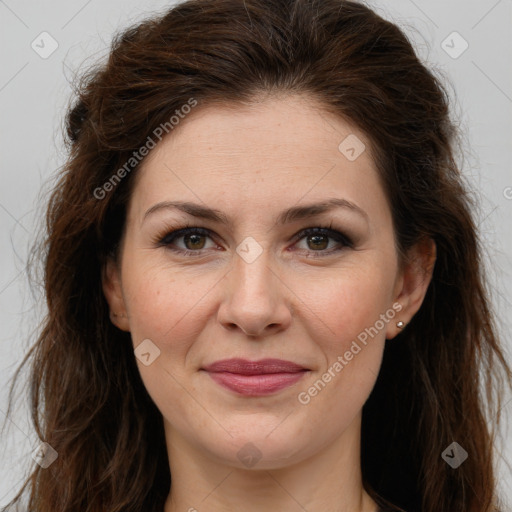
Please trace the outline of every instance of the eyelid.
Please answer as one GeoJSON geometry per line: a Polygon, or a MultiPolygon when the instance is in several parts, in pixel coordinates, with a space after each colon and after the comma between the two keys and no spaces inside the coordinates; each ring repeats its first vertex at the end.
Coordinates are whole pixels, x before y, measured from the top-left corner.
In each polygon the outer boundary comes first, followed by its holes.
{"type": "MultiPolygon", "coordinates": [[[[344,245],[349,247],[353,247],[353,242],[350,237],[341,231],[335,229],[331,227],[326,227],[318,225],[308,228],[303,229],[295,235],[294,234],[293,240],[298,241],[305,237],[305,236],[317,234],[324,235],[328,237],[343,243],[344,245]]],[[[317,251],[320,252],[327,252],[325,251],[317,251]]]]}
{"type": "MultiPolygon", "coordinates": [[[[318,234],[324,235],[337,240],[341,241],[346,245],[352,245],[352,242],[348,236],[343,233],[332,228],[324,227],[319,225],[303,229],[294,235],[290,240],[298,241],[309,235],[318,234]]],[[[167,230],[166,231],[165,235],[156,237],[158,242],[165,244],[165,239],[172,234],[172,240],[185,236],[191,232],[200,234],[212,238],[212,232],[210,229],[191,225],[179,228],[167,230]]]]}
{"type": "MultiPolygon", "coordinates": [[[[295,244],[307,236],[318,234],[323,235],[336,241],[342,247],[326,250],[293,249],[298,252],[305,251],[314,257],[318,257],[327,256],[341,251],[348,248],[353,248],[354,244],[351,237],[345,234],[343,231],[332,228],[332,222],[327,226],[318,224],[313,226],[304,228],[294,235],[290,240],[295,244]]],[[[167,226],[163,235],[156,236],[153,242],[157,245],[168,249],[178,254],[185,255],[194,254],[194,256],[202,256],[207,249],[192,250],[168,247],[175,240],[183,237],[190,233],[196,233],[208,237],[217,243],[215,239],[214,233],[211,229],[187,223],[182,223],[178,226],[167,226]],[[172,235],[171,240],[167,240],[172,235]]]]}
{"type": "MultiPolygon", "coordinates": [[[[318,226],[304,229],[292,237],[293,243],[291,251],[299,254],[303,254],[308,258],[326,258],[348,249],[352,249],[354,245],[350,239],[342,232],[329,228],[318,226]],[[326,249],[315,250],[311,249],[302,249],[293,247],[303,239],[314,234],[320,234],[336,242],[337,246],[326,249]]],[[[184,249],[170,246],[172,242],[185,236],[190,233],[196,233],[209,238],[216,243],[211,230],[195,226],[189,226],[184,228],[179,228],[169,232],[156,240],[157,245],[167,249],[178,255],[185,257],[200,257],[205,256],[205,252],[213,249],[218,250],[217,248],[205,248],[196,250],[190,249],[184,249]],[[166,240],[171,234],[172,240],[166,240]]]]}
{"type": "MultiPolygon", "coordinates": [[[[157,245],[167,247],[174,241],[185,236],[190,233],[195,234],[199,234],[202,236],[208,237],[214,241],[215,241],[214,237],[210,229],[192,225],[184,225],[181,227],[173,228],[165,230],[163,235],[156,236],[154,241],[157,245]],[[170,237],[172,237],[170,241],[165,241],[170,237]]],[[[176,249],[175,252],[186,251],[186,249],[176,249]]],[[[190,252],[200,253],[202,250],[191,251],[187,250],[190,252]]]]}

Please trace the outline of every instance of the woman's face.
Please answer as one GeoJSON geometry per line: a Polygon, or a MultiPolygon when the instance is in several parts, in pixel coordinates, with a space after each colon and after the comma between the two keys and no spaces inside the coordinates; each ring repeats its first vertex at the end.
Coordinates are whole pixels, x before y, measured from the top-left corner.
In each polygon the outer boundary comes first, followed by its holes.
{"type": "Polygon", "coordinates": [[[163,415],[170,450],[190,449],[208,458],[238,467],[278,468],[299,462],[336,443],[358,428],[361,410],[378,376],[385,340],[398,334],[397,320],[409,321],[414,305],[407,294],[405,274],[399,269],[390,209],[378,177],[366,136],[344,121],[323,111],[306,97],[290,96],[256,102],[251,108],[211,106],[192,111],[147,157],[138,173],[128,210],[119,269],[110,264],[103,286],[113,312],[128,317],[113,319],[121,329],[130,330],[145,388],[163,415]],[[266,359],[278,359],[288,363],[249,364],[266,359]],[[212,367],[215,362],[242,358],[247,364],[234,361],[212,367]],[[189,227],[198,228],[184,233],[169,233],[189,227]]]}

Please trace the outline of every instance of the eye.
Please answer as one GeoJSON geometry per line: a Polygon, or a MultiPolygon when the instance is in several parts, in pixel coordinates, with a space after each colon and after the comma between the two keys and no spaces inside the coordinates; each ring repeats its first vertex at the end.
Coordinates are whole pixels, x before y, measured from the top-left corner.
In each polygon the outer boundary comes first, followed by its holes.
{"type": "Polygon", "coordinates": [[[318,227],[311,228],[308,228],[300,232],[297,236],[297,240],[300,241],[304,240],[306,248],[299,248],[299,250],[303,250],[315,253],[312,257],[324,256],[341,250],[348,247],[353,247],[353,243],[347,236],[340,232],[330,228],[318,227]]]}
{"type": "MultiPolygon", "coordinates": [[[[204,249],[213,248],[208,245],[206,239],[211,238],[209,230],[197,227],[187,227],[187,228],[171,231],[162,238],[158,240],[158,244],[166,247],[177,252],[188,254],[193,253],[198,253],[204,249]]],[[[217,247],[214,243],[212,247],[217,247]]]]}
{"type": "MultiPolygon", "coordinates": [[[[155,241],[157,245],[187,256],[195,256],[202,255],[204,250],[212,249],[218,250],[218,246],[213,241],[211,231],[205,228],[188,226],[190,227],[168,231],[163,237],[158,237],[155,241]],[[212,242],[208,246],[208,239],[212,242]]],[[[303,230],[294,237],[295,241],[294,246],[301,245],[297,243],[304,240],[306,247],[297,247],[292,251],[299,251],[309,253],[310,257],[315,257],[326,256],[344,249],[353,247],[351,240],[344,234],[329,227],[311,227],[303,230]]]]}

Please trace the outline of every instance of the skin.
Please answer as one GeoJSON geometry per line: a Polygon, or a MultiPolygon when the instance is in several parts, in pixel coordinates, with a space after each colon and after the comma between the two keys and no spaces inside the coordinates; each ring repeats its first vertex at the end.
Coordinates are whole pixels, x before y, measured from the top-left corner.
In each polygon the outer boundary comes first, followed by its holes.
{"type": "Polygon", "coordinates": [[[391,211],[375,167],[368,138],[348,122],[324,111],[310,96],[265,96],[250,106],[209,105],[195,108],[147,157],[138,172],[129,205],[119,261],[110,261],[104,270],[103,287],[116,326],[131,333],[134,348],[148,338],[161,352],[148,367],[136,359],[144,384],[163,416],[173,485],[164,512],[264,510],[327,512],[377,512],[377,506],[362,487],[359,455],[362,408],[376,382],[386,341],[398,335],[397,321],[409,322],[424,300],[435,258],[435,247],[430,240],[412,249],[409,263],[400,264],[395,247],[391,211]],[[267,397],[244,397],[219,386],[201,367],[233,356],[253,360],[269,357],[293,361],[309,369],[298,383],[267,397]],[[308,390],[351,346],[353,340],[399,303],[401,310],[306,404],[299,403],[298,394],[308,390]],[[275,222],[283,210],[333,198],[348,200],[366,213],[342,207],[282,225],[275,222]],[[230,220],[227,224],[195,218],[176,209],[158,209],[144,217],[147,210],[162,201],[188,201],[221,211],[230,220]],[[295,238],[304,228],[329,226],[353,238],[353,246],[344,246],[328,236],[295,238]],[[211,235],[192,239],[178,238],[167,246],[157,244],[169,231],[189,225],[210,229],[211,235]],[[355,161],[349,161],[338,149],[341,140],[354,133],[367,147],[355,161]],[[235,250],[247,236],[255,239],[263,252],[250,264],[235,250]],[[236,455],[244,447],[260,458],[251,468],[236,455]],[[201,253],[185,255],[171,251],[172,247],[201,253]]]}

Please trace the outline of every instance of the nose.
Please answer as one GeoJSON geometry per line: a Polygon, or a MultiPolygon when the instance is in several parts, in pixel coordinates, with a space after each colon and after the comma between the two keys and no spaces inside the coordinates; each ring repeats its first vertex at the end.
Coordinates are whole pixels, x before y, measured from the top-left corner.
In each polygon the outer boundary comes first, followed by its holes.
{"type": "Polygon", "coordinates": [[[267,250],[263,252],[255,261],[249,263],[237,255],[235,257],[232,270],[225,276],[223,299],[218,311],[218,320],[223,327],[230,331],[238,330],[248,336],[255,337],[260,337],[279,332],[286,329],[290,325],[292,309],[290,299],[290,290],[274,268],[270,267],[271,262],[267,250]]]}

